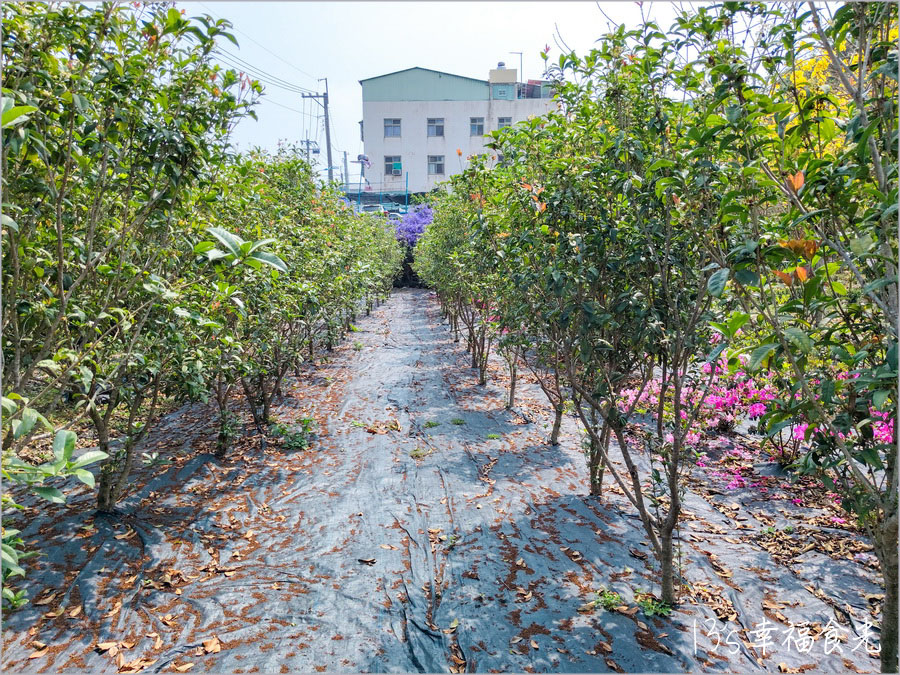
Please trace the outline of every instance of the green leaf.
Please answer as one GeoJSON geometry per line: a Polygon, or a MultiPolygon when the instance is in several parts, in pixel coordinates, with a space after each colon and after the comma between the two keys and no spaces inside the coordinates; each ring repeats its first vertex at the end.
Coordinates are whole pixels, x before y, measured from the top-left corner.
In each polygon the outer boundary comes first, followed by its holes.
{"type": "Polygon", "coordinates": [[[730,272],[729,268],[720,268],[710,276],[707,286],[708,290],[712,296],[719,297],[723,294],[730,272]]]}
{"type": "Polygon", "coordinates": [[[72,470],[78,469],[93,463],[107,458],[108,454],[102,451],[96,450],[90,450],[77,458],[69,467],[72,470]]]}
{"type": "Polygon", "coordinates": [[[92,488],[95,486],[95,479],[92,473],[84,469],[78,469],[74,471],[74,475],[83,483],[87,485],[92,488]]]}
{"type": "Polygon", "coordinates": [[[889,390],[879,390],[875,391],[872,397],[872,406],[878,410],[881,410],[891,393],[889,390]]]}
{"type": "Polygon", "coordinates": [[[211,227],[206,230],[227,248],[226,249],[237,258],[241,255],[241,246],[245,243],[242,238],[227,231],[222,228],[216,227],[211,227]]]}
{"type": "Polygon", "coordinates": [[[760,284],[760,278],[758,273],[752,270],[745,268],[735,271],[734,278],[735,280],[743,285],[758,287],[760,284]]]}
{"type": "Polygon", "coordinates": [[[729,333],[729,337],[734,337],[740,329],[750,319],[749,314],[741,312],[734,312],[728,321],[727,325],[729,333]]]}
{"type": "Polygon", "coordinates": [[[271,266],[281,272],[286,273],[288,272],[288,268],[284,262],[276,255],[262,251],[258,251],[250,255],[249,259],[257,260],[258,261],[271,266]]]}
{"type": "Polygon", "coordinates": [[[722,342],[722,343],[716,346],[705,359],[705,363],[711,363],[715,362],[728,345],[726,342],[722,342]]]}
{"type": "Polygon", "coordinates": [[[874,240],[871,234],[867,234],[863,236],[852,240],[849,245],[852,252],[858,256],[862,256],[870,250],[874,244],[874,240]]]}
{"type": "Polygon", "coordinates": [[[36,106],[16,106],[5,110],[2,114],[2,121],[0,121],[0,126],[5,129],[22,123],[29,120],[30,114],[38,110],[36,106]]]}
{"type": "Polygon", "coordinates": [[[65,497],[59,489],[52,487],[46,487],[42,486],[32,488],[33,492],[53,503],[65,504],[65,497]]]}
{"type": "Polygon", "coordinates": [[[802,329],[795,327],[787,327],[784,332],[787,339],[790,343],[798,348],[805,353],[810,353],[814,348],[814,342],[802,329]]]}
{"type": "Polygon", "coordinates": [[[759,346],[752,351],[747,367],[749,372],[754,372],[758,370],[769,355],[772,352],[779,346],[775,343],[768,343],[759,346]]]}
{"type": "Polygon", "coordinates": [[[0,214],[0,223],[3,227],[7,227],[18,233],[19,229],[18,223],[6,214],[0,214]]]}
{"type": "Polygon", "coordinates": [[[59,460],[63,460],[68,462],[75,447],[75,443],[77,438],[75,432],[68,430],[61,430],[56,433],[53,445],[53,452],[55,457],[59,460]]]}
{"type": "Polygon", "coordinates": [[[659,159],[652,164],[649,169],[651,173],[656,171],[661,168],[670,168],[675,166],[675,162],[667,159],[659,159]]]}
{"type": "Polygon", "coordinates": [[[215,247],[214,243],[210,241],[204,241],[200,242],[194,246],[193,251],[196,254],[200,254],[205,253],[215,247]]]}
{"type": "Polygon", "coordinates": [[[2,411],[4,416],[8,417],[14,413],[18,408],[17,404],[9,398],[2,396],[2,411]]]}

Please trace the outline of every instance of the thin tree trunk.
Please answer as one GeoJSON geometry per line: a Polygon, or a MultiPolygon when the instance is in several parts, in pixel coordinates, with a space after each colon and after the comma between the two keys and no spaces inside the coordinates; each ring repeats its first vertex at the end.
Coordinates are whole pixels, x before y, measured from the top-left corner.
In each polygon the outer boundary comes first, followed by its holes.
{"type": "Polygon", "coordinates": [[[898,673],[898,519],[896,514],[886,520],[882,526],[882,533],[880,542],[882,571],[885,588],[885,594],[882,615],[880,638],[881,656],[881,672],[886,673],[898,673]]]}
{"type": "Polygon", "coordinates": [[[674,605],[676,601],[674,587],[674,556],[672,531],[661,533],[660,540],[662,550],[660,555],[661,571],[661,601],[669,605],[674,605]]]}
{"type": "Polygon", "coordinates": [[[563,407],[560,405],[554,407],[555,417],[550,439],[550,444],[554,446],[559,445],[559,439],[563,414],[563,407]]]}
{"type": "Polygon", "coordinates": [[[511,409],[514,407],[515,395],[517,380],[517,368],[514,361],[509,364],[510,374],[510,380],[508,401],[506,408],[511,409]]]}

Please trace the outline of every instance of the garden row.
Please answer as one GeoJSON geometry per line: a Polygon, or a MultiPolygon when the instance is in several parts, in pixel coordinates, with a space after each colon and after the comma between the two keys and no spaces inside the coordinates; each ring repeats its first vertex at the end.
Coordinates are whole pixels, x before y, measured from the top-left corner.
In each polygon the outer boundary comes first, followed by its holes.
{"type": "MultiPolygon", "coordinates": [[[[141,442],[166,408],[183,401],[214,400],[218,414],[217,453],[224,455],[237,431],[235,398],[240,393],[264,444],[271,405],[284,381],[322,346],[330,348],[349,327],[354,315],[387,295],[404,253],[394,234],[379,218],[355,216],[332,190],[322,186],[294,148],[237,155],[230,150],[229,135],[236,122],[248,115],[261,92],[259,84],[212,62],[216,42],[232,39],[227,24],[157,6],[20,5],[5,8],[3,23],[3,361],[3,478],[8,482],[28,484],[52,502],[64,502],[61,484],[42,485],[50,476],[74,476],[93,487],[96,475],[84,467],[100,462],[96,501],[101,511],[111,511],[126,490],[141,442]],[[74,429],[85,429],[91,440],[79,444],[74,429]],[[96,446],[76,457],[75,445],[96,446]]],[[[22,543],[15,530],[3,530],[3,605],[16,607],[26,601],[7,581],[24,573],[22,543]]],[[[4,511],[15,504],[4,493],[4,511]]]]}
{"type": "Polygon", "coordinates": [[[773,454],[795,471],[820,478],[871,539],[883,573],[886,594],[881,625],[882,665],[886,673],[897,669],[897,484],[895,411],[897,403],[897,7],[849,3],[827,17],[815,6],[726,3],[680,16],[667,34],[648,21],[638,30],[615,29],[583,58],[569,52],[549,67],[557,80],[557,110],[495,133],[489,145],[497,155],[470,157],[466,170],[432,201],[434,220],[416,245],[416,273],[436,291],[453,330],[463,334],[483,383],[490,349],[497,349],[510,366],[509,406],[513,405],[518,364],[533,370],[557,415],[550,442],[556,442],[563,410],[571,404],[584,427],[592,493],[599,496],[606,475],[635,507],[660,565],[663,602],[675,602],[674,543],[688,472],[704,459],[702,431],[731,429],[743,417],[754,418],[773,454]]]}

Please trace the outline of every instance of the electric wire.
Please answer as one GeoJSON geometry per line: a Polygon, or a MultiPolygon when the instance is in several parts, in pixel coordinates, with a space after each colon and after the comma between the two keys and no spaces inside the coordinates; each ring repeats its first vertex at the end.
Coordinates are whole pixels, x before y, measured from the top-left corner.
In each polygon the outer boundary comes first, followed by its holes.
{"type": "MultiPolygon", "coordinates": [[[[251,36],[236,26],[232,25],[233,29],[246,37],[252,42],[270,54],[299,72],[304,75],[313,79],[317,79],[313,75],[299,68],[262,44],[256,40],[251,36]]],[[[214,12],[202,2],[197,2],[200,6],[205,8],[209,13],[220,18],[225,18],[218,15],[214,12]]]]}
{"type": "Polygon", "coordinates": [[[260,67],[253,64],[239,56],[228,51],[218,46],[216,53],[224,56],[260,73],[260,75],[281,86],[289,87],[304,92],[314,93],[312,90],[302,87],[280,77],[272,74],[260,67]]]}
{"type": "Polygon", "coordinates": [[[269,77],[258,72],[253,68],[227,58],[224,54],[217,50],[215,53],[216,57],[224,64],[230,67],[246,73],[264,84],[278,88],[297,94],[307,93],[309,91],[292,85],[288,86],[279,83],[270,79],[269,77]]]}

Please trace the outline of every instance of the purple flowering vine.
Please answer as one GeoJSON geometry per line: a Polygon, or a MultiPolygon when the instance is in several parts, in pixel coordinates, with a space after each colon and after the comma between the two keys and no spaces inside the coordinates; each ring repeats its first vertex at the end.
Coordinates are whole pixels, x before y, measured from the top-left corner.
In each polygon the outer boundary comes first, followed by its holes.
{"type": "Polygon", "coordinates": [[[396,230],[396,236],[399,241],[411,247],[415,246],[416,242],[423,233],[426,226],[432,222],[433,218],[433,209],[425,203],[414,207],[406,214],[402,218],[397,225],[396,230]]]}

